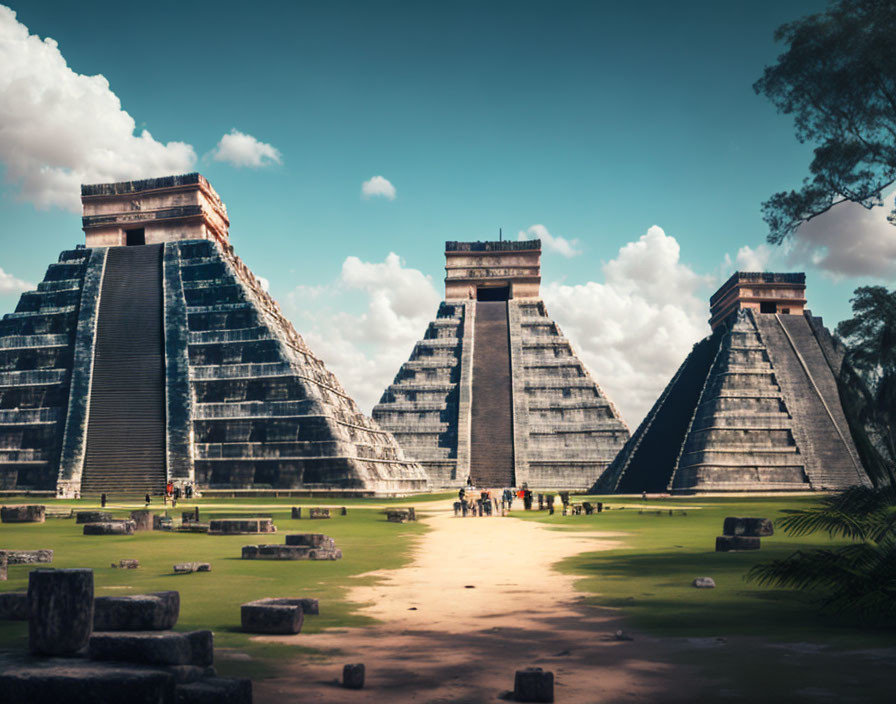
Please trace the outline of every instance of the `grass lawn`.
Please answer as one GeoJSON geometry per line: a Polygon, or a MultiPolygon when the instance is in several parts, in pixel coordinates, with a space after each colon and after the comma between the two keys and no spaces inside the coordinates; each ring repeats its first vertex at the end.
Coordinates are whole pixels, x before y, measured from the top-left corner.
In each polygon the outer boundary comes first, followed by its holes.
{"type": "Polygon", "coordinates": [[[893,645],[894,631],[819,612],[815,595],[791,590],[773,589],[746,582],[743,578],[753,565],[789,555],[794,551],[838,544],[822,533],[795,538],[778,531],[773,537],[763,538],[760,551],[721,553],[714,552],[715,537],[721,534],[725,516],[756,516],[777,519],[783,510],[809,506],[815,499],[803,496],[774,498],[677,498],[649,499],[613,497],[591,497],[611,506],[611,510],[589,516],[568,516],[513,512],[518,516],[556,526],[557,530],[602,530],[626,533],[619,539],[619,547],[610,551],[581,554],[558,563],[558,569],[583,577],[576,586],[588,595],[588,603],[621,609],[633,628],[659,635],[697,638],[734,635],[759,636],[776,640],[823,642],[844,647],[893,645]],[[702,575],[714,578],[716,589],[695,589],[691,582],[702,575]]]}
{"type": "MultiPolygon", "coordinates": [[[[182,601],[177,630],[211,629],[215,632],[216,666],[223,675],[262,677],[269,671],[263,662],[296,654],[296,647],[253,643],[240,630],[240,604],[262,597],[307,596],[319,598],[321,615],[307,618],[302,632],[314,632],[331,627],[363,625],[367,621],[345,597],[349,586],[364,583],[357,575],[375,570],[396,568],[407,562],[414,539],[426,529],[422,523],[389,524],[378,507],[394,500],[332,499],[333,504],[348,507],[347,517],[333,511],[331,520],[292,520],[290,506],[327,504],[328,500],[262,498],[257,500],[212,499],[205,502],[179,502],[176,511],[169,509],[170,516],[199,505],[201,519],[254,513],[273,516],[278,532],[273,535],[224,536],[167,532],[144,532],[131,536],[85,536],[73,519],[49,519],[43,524],[0,524],[0,547],[12,549],[52,548],[55,552],[52,567],[85,567],[94,569],[95,595],[137,594],[165,590],[178,590],[182,601]],[[239,559],[243,544],[284,543],[284,533],[323,532],[333,537],[345,556],[339,561],[246,561],[239,559]],[[174,576],[172,564],[188,561],[211,562],[212,572],[174,576]],[[124,558],[137,558],[141,566],[136,570],[112,569],[110,564],[124,558]],[[245,654],[236,659],[228,659],[228,650],[245,654]]],[[[0,649],[27,648],[27,622],[0,622],[0,649]]],[[[1,591],[26,591],[30,566],[10,566],[8,582],[0,582],[1,591]]],[[[72,506],[83,510],[99,508],[95,501],[48,501],[48,507],[72,506]]],[[[106,510],[124,518],[132,508],[142,508],[142,503],[129,506],[111,501],[106,510]]],[[[400,502],[417,506],[441,496],[428,496],[400,502]]],[[[4,504],[39,503],[28,499],[3,499],[4,504]]]]}

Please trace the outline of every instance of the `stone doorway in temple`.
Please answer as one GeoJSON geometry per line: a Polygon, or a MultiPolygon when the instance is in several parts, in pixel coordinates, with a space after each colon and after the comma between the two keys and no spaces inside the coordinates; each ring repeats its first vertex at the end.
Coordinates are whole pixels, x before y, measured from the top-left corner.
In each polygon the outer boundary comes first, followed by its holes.
{"type": "Polygon", "coordinates": [[[506,301],[510,300],[510,285],[503,286],[483,286],[477,287],[477,301],[491,302],[502,301],[506,301]]]}
{"type": "Polygon", "coordinates": [[[126,246],[138,246],[146,244],[145,237],[145,232],[144,228],[140,228],[136,229],[126,230],[126,246]]]}

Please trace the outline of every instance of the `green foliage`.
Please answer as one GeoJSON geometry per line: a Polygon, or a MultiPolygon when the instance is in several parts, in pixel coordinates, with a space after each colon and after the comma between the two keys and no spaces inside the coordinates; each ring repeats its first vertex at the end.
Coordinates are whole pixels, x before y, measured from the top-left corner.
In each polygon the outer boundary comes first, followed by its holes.
{"type": "Polygon", "coordinates": [[[776,32],[775,39],[786,43],[787,49],[754,85],[754,90],[770,99],[780,112],[793,116],[798,140],[817,144],[807,177],[800,189],[776,193],[763,204],[763,216],[769,226],[769,242],[780,243],[801,225],[847,199],[869,208],[882,205],[881,192],[896,180],[896,41],[896,5],[890,0],[835,0],[826,11],[783,25],[776,32]]]}
{"type": "Polygon", "coordinates": [[[851,300],[854,316],[838,324],[837,333],[843,339],[848,351],[841,372],[841,396],[852,427],[858,426],[866,436],[872,448],[863,447],[863,438],[859,437],[857,444],[864,463],[875,482],[896,484],[893,467],[896,462],[896,291],[890,292],[883,286],[859,287],[851,300]]]}
{"type": "Polygon", "coordinates": [[[856,542],[844,546],[806,551],[798,550],[786,558],[755,566],[749,571],[748,578],[759,584],[811,591],[820,595],[822,606],[836,612],[849,612],[868,618],[896,621],[896,489],[892,484],[876,488],[854,487],[821,500],[817,505],[802,509],[784,511],[786,515],[777,522],[784,531],[793,536],[802,536],[823,531],[832,537],[842,537],[856,542]]]}

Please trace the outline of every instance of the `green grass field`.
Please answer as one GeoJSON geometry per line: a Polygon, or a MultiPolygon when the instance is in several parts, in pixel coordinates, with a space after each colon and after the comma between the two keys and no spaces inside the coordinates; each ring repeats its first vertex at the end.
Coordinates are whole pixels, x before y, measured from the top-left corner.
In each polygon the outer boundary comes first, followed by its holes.
{"type": "MultiPolygon", "coordinates": [[[[52,567],[86,567],[94,569],[96,595],[137,594],[154,591],[179,590],[182,605],[176,630],[210,629],[215,632],[218,667],[223,674],[257,677],[266,673],[265,661],[296,654],[296,648],[256,643],[240,631],[240,604],[263,597],[308,596],[319,598],[321,615],[307,618],[302,632],[315,632],[327,628],[361,625],[368,622],[346,598],[348,586],[365,583],[356,576],[375,570],[396,568],[407,562],[414,539],[426,529],[423,523],[389,524],[378,507],[396,501],[351,499],[317,500],[266,498],[252,501],[225,499],[180,503],[168,513],[174,517],[198,504],[203,522],[214,517],[257,514],[273,516],[278,532],[272,535],[222,536],[155,531],[128,536],[85,536],[73,519],[49,519],[43,524],[0,524],[0,547],[14,549],[52,548],[55,552],[52,567]],[[284,543],[284,533],[323,532],[334,538],[345,557],[337,561],[252,561],[239,559],[243,544],[284,543]],[[329,503],[348,507],[347,517],[334,510],[330,520],[292,520],[290,506],[311,506],[329,503]],[[188,561],[211,562],[213,572],[174,575],[172,565],[188,561]],[[110,564],[124,558],[137,558],[141,566],[136,570],[112,569],[110,564]],[[243,652],[251,659],[227,659],[227,650],[243,652]]],[[[0,648],[25,649],[27,642],[27,622],[0,622],[0,648]]],[[[8,581],[0,583],[1,591],[27,590],[29,566],[11,566],[8,581]]],[[[99,507],[95,501],[51,501],[47,506],[92,510],[99,507]]],[[[132,508],[143,508],[139,503],[125,507],[112,501],[106,511],[125,518],[132,508]]],[[[418,506],[445,496],[430,495],[403,502],[418,506]]],[[[37,503],[29,499],[6,500],[4,504],[37,503]]]]}
{"type": "Polygon", "coordinates": [[[611,510],[591,516],[548,516],[544,513],[531,513],[522,517],[555,526],[559,530],[602,530],[625,533],[616,549],[579,555],[559,562],[558,569],[583,577],[576,586],[588,595],[588,603],[622,610],[631,626],[659,636],[704,637],[733,635],[760,636],[776,640],[822,642],[845,647],[893,644],[893,630],[818,611],[818,594],[762,587],[743,579],[753,565],[788,555],[798,549],[810,549],[838,544],[823,533],[795,538],[778,531],[773,537],[763,538],[760,551],[715,553],[714,544],[726,516],[755,516],[777,519],[783,510],[809,506],[815,499],[803,496],[774,498],[666,498],[643,501],[639,498],[592,497],[609,504],[611,510]],[[691,582],[698,576],[713,577],[716,589],[695,589],[691,582]]]}
{"type": "MultiPolygon", "coordinates": [[[[373,578],[358,576],[378,569],[393,569],[407,563],[415,540],[425,532],[427,523],[392,524],[386,521],[380,507],[402,502],[424,510],[427,503],[452,497],[448,493],[403,500],[355,499],[199,499],[202,521],[217,516],[272,515],[279,532],[272,536],[223,536],[162,532],[141,533],[134,536],[85,536],[73,519],[48,519],[45,524],[0,524],[0,547],[17,549],[54,548],[54,567],[89,567],[95,570],[96,595],[129,594],[175,589],[181,593],[181,614],[177,630],[210,629],[216,632],[216,666],[223,675],[261,677],[272,674],[284,657],[315,657],[315,652],[293,646],[257,643],[239,631],[240,603],[268,596],[314,596],[321,600],[321,615],[306,620],[305,632],[370,623],[347,598],[350,587],[373,578]],[[239,557],[242,544],[283,542],[284,533],[323,532],[333,537],[346,556],[341,561],[301,562],[242,561],[239,557]],[[347,505],[348,516],[335,515],[329,520],[291,520],[290,506],[347,505]],[[212,562],[212,573],[173,575],[172,564],[184,561],[212,562]],[[111,569],[110,564],[124,558],[138,558],[139,570],[111,569]]],[[[581,577],[577,584],[590,604],[620,610],[629,629],[656,636],[688,639],[745,638],[764,643],[810,643],[838,651],[892,647],[894,630],[819,612],[815,595],[759,587],[743,580],[752,565],[789,554],[792,550],[833,544],[822,534],[795,539],[780,533],[763,540],[760,552],[714,553],[714,542],[728,514],[779,518],[783,509],[809,505],[812,497],[661,499],[602,497],[611,510],[590,516],[548,516],[546,512],[513,511],[514,518],[541,522],[557,530],[594,530],[621,533],[618,546],[608,551],[585,553],[559,562],[556,568],[581,577]],[[697,576],[712,576],[718,587],[700,591],[690,585],[697,576]]],[[[724,649],[711,652],[683,651],[679,661],[726,673],[734,667],[724,649]]],[[[0,621],[0,649],[25,649],[28,624],[0,621]]],[[[0,591],[26,590],[28,566],[13,566],[0,591]]],[[[783,683],[792,675],[784,658],[774,664],[759,656],[753,666],[765,668],[783,683]]],[[[836,676],[824,658],[807,663],[819,681],[836,676]]],[[[98,508],[95,501],[50,501],[50,507],[98,508]]],[[[113,502],[107,510],[122,516],[141,505],[118,505],[113,502]]],[[[193,502],[181,502],[171,516],[192,508],[193,502]]],[[[753,687],[750,675],[744,675],[740,687],[753,687]]],[[[35,503],[26,499],[5,499],[3,503],[35,503]]]]}

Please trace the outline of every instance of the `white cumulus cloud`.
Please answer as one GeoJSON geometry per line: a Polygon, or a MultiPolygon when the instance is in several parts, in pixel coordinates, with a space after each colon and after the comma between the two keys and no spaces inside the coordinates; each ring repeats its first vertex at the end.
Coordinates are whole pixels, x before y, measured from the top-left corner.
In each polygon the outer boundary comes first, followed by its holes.
{"type": "Polygon", "coordinates": [[[6,167],[6,180],[18,185],[21,197],[41,208],[61,207],[80,212],[80,184],[134,179],[191,171],[197,157],[192,146],[182,142],[158,143],[146,129],[135,135],[136,122],[121,106],[120,101],[103,75],[88,76],[76,73],[68,66],[54,39],[41,39],[16,20],[16,12],[0,4],[0,158],[6,167]]]}
{"type": "Polygon", "coordinates": [[[568,240],[561,236],[553,236],[544,225],[540,224],[531,225],[526,231],[519,231],[518,236],[519,241],[534,239],[540,239],[545,250],[554,252],[567,258],[571,258],[581,254],[581,250],[577,249],[580,243],[578,239],[568,240]]]}
{"type": "Polygon", "coordinates": [[[282,156],[279,150],[267,143],[261,142],[253,136],[242,132],[234,128],[229,133],[222,136],[212,154],[214,160],[228,163],[236,167],[243,167],[258,168],[269,165],[282,163],[282,156]]]}
{"type": "Polygon", "coordinates": [[[353,256],[345,258],[339,277],[325,286],[299,286],[288,295],[286,308],[297,328],[316,355],[322,358],[365,413],[369,413],[425,331],[429,322],[436,317],[440,298],[431,278],[416,269],[406,267],[396,253],[390,253],[383,262],[367,262],[353,256]],[[352,313],[346,311],[360,297],[362,312],[352,313]]]}
{"type": "Polygon", "coordinates": [[[891,193],[884,198],[884,206],[867,209],[856,203],[846,202],[836,206],[826,213],[800,226],[789,246],[787,260],[790,265],[810,265],[835,278],[847,276],[866,276],[887,280],[896,279],[896,227],[886,220],[893,207],[896,194],[891,193]]]}
{"type": "Polygon", "coordinates": [[[389,200],[395,200],[396,196],[396,189],[390,181],[381,175],[377,175],[362,183],[361,192],[362,198],[367,199],[374,197],[383,197],[389,200]]]}
{"type": "Polygon", "coordinates": [[[37,288],[34,285],[24,281],[6,272],[0,267],[0,294],[20,293],[26,291],[37,288]]]}
{"type": "Polygon", "coordinates": [[[633,430],[647,412],[695,343],[709,333],[707,298],[715,277],[699,274],[681,261],[679,243],[659,227],[653,226],[640,238],[621,247],[616,257],[603,265],[603,282],[590,281],[573,285],[552,282],[543,287],[542,293],[549,313],[560,326],[594,376],[633,430]]]}

